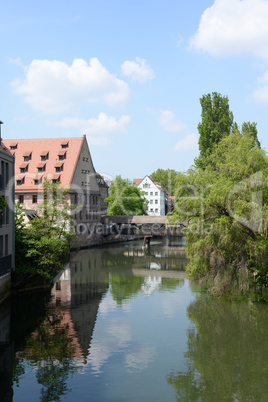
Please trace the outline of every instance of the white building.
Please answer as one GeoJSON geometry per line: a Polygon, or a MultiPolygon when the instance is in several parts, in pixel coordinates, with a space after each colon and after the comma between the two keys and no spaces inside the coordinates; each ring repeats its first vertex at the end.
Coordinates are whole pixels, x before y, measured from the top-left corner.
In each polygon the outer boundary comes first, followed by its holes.
{"type": "Polygon", "coordinates": [[[148,209],[147,211],[148,215],[161,216],[166,214],[166,213],[171,211],[171,204],[172,200],[170,195],[168,191],[159,183],[153,181],[151,177],[147,175],[142,179],[134,179],[133,181],[141,190],[145,192],[145,197],[148,202],[148,209]]]}

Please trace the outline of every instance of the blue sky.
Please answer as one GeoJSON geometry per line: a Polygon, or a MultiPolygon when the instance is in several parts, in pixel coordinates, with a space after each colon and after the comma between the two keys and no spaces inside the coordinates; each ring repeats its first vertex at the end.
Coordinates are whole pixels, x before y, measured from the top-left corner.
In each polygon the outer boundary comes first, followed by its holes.
{"type": "Polygon", "coordinates": [[[45,2],[3,0],[1,4],[0,33],[1,42],[0,65],[0,119],[5,123],[2,127],[2,136],[9,139],[22,138],[79,136],[86,134],[96,170],[108,177],[141,178],[159,168],[186,171],[198,154],[198,135],[197,126],[200,120],[201,109],[199,99],[203,94],[218,92],[229,97],[230,107],[239,126],[245,121],[256,122],[262,147],[268,149],[268,138],[266,134],[268,123],[268,0],[105,0],[91,1],[49,0],[45,2]]]}

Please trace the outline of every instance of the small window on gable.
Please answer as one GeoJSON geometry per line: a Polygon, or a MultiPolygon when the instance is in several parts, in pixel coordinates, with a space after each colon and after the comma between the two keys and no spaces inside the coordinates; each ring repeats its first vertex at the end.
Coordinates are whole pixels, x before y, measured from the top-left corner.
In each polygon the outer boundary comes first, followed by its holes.
{"type": "Polygon", "coordinates": [[[24,162],[26,162],[30,160],[31,160],[31,158],[32,152],[30,151],[28,152],[26,152],[23,154],[24,162]]]}

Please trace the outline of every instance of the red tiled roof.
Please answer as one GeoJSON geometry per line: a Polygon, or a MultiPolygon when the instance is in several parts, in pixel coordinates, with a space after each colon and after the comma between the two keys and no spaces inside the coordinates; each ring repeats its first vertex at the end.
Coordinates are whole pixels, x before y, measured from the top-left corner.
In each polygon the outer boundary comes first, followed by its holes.
{"type": "Polygon", "coordinates": [[[33,191],[37,191],[37,186],[33,183],[36,178],[37,168],[46,164],[46,171],[42,173],[43,177],[48,177],[49,179],[53,179],[55,174],[55,167],[64,165],[60,175],[61,186],[65,188],[69,188],[71,184],[78,158],[85,137],[73,137],[71,138],[52,138],[30,139],[20,139],[6,140],[5,142],[7,147],[9,147],[16,142],[17,147],[14,151],[15,159],[15,181],[20,173],[20,168],[28,166],[28,170],[25,174],[25,179],[23,184],[18,187],[19,191],[24,191],[28,190],[33,191]],[[31,159],[26,163],[24,160],[24,156],[28,156],[31,152],[31,159]],[[67,155],[63,161],[59,161],[59,157],[62,153],[67,155]],[[41,161],[41,156],[47,155],[49,153],[47,161],[41,161]],[[62,149],[62,144],[64,145],[68,144],[68,148],[62,149]]]}
{"type": "Polygon", "coordinates": [[[139,183],[144,179],[133,179],[133,183],[137,185],[139,185],[139,183]]]}

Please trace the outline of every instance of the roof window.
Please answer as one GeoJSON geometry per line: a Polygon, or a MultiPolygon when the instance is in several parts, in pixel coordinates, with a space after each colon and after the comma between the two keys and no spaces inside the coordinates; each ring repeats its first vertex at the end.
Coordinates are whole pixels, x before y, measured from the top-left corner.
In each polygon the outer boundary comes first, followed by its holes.
{"type": "Polygon", "coordinates": [[[17,149],[17,143],[12,143],[10,146],[10,150],[14,150],[17,149]]]}
{"type": "Polygon", "coordinates": [[[42,161],[46,161],[48,159],[49,153],[48,151],[44,151],[40,154],[41,160],[42,161]]]}
{"type": "Polygon", "coordinates": [[[57,173],[62,171],[63,169],[63,163],[61,162],[59,162],[55,164],[55,172],[57,173]]]}
{"type": "Polygon", "coordinates": [[[61,148],[64,149],[68,148],[68,142],[62,142],[61,144],[61,148]]]}
{"type": "Polygon", "coordinates": [[[66,151],[64,150],[62,150],[58,152],[58,154],[59,160],[63,160],[66,159],[66,151]]]}
{"type": "Polygon", "coordinates": [[[31,158],[32,153],[33,152],[30,151],[26,152],[23,154],[24,162],[26,162],[32,159],[31,158]]]}

